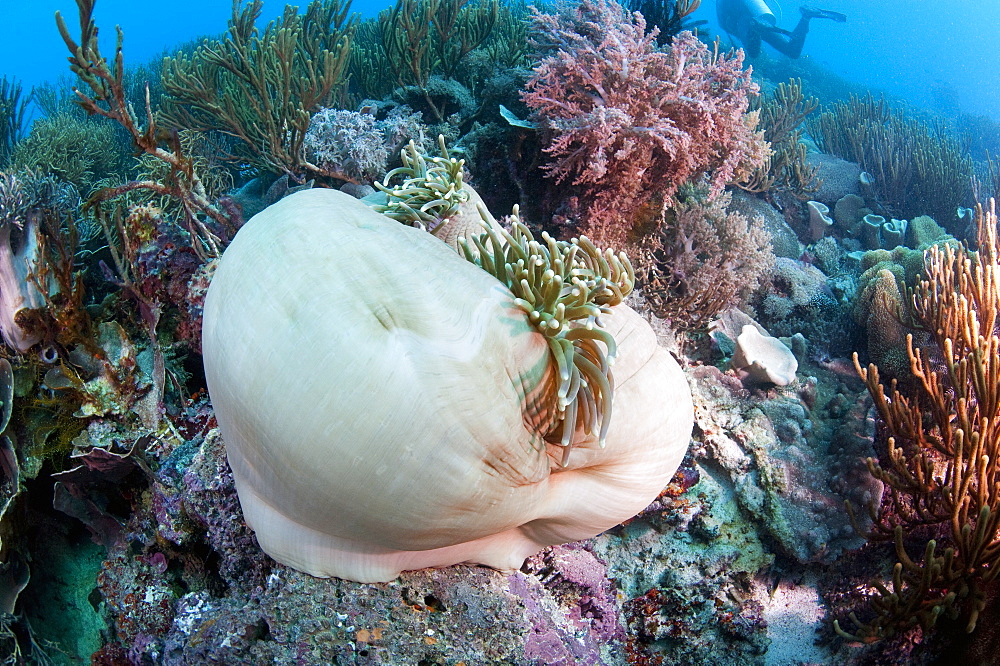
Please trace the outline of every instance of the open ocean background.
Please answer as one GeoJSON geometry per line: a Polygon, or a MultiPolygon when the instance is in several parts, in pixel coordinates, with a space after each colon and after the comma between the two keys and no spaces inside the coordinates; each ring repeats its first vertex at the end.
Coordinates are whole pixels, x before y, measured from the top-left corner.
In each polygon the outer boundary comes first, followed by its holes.
{"type": "MultiPolygon", "coordinates": [[[[980,114],[1000,120],[1000,50],[997,46],[997,35],[1000,30],[1000,1],[921,0],[903,1],[830,0],[816,5],[847,14],[847,24],[814,19],[803,54],[850,81],[903,98],[914,105],[950,115],[957,113],[980,114]]],[[[102,32],[104,53],[112,53],[116,23],[125,30],[125,62],[136,64],[157,58],[164,50],[197,37],[223,33],[233,5],[227,0],[178,0],[156,3],[144,3],[131,0],[98,0],[95,15],[102,32]]],[[[0,0],[0,74],[19,79],[26,88],[68,73],[65,50],[55,25],[53,14],[59,9],[72,26],[77,20],[76,6],[71,0],[0,0]]],[[[799,18],[798,3],[786,2],[780,5],[771,0],[781,27],[791,29],[799,18]]],[[[715,0],[705,0],[692,18],[709,20],[708,28],[715,34],[715,0]]],[[[372,17],[391,2],[369,0],[353,3],[352,10],[372,17]]],[[[279,0],[266,0],[262,20],[266,22],[279,15],[285,4],[279,0]]]]}

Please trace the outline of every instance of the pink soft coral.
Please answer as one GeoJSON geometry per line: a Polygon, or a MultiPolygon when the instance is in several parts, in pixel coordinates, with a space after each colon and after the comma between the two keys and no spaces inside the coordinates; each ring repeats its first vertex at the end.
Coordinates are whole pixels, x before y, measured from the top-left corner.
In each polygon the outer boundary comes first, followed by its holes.
{"type": "Polygon", "coordinates": [[[712,193],[718,193],[728,183],[746,177],[754,167],[765,162],[769,149],[756,127],[756,114],[747,114],[748,97],[759,90],[742,66],[742,51],[719,56],[688,31],[676,35],[668,51],[656,50],[656,28],[647,33],[644,19],[638,12],[630,16],[614,0],[585,0],[557,15],[536,13],[534,18],[538,44],[552,51],[535,69],[522,97],[551,137],[545,151],[555,159],[545,169],[559,182],[569,179],[582,190],[584,230],[604,243],[625,241],[635,213],[654,196],[667,197],[698,174],[709,174],[712,193]]]}

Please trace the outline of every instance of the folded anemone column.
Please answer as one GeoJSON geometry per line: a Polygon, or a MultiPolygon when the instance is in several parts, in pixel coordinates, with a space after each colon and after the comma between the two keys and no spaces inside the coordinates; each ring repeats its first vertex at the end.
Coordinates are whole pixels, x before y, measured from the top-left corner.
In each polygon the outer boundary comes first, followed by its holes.
{"type": "MultiPolygon", "coordinates": [[[[205,301],[204,360],[210,394],[227,447],[245,517],[267,554],[309,574],[363,581],[389,581],[405,570],[470,562],[503,569],[518,568],[525,557],[549,545],[592,537],[643,510],[669,481],[687,449],[693,420],[689,388],[675,360],[658,345],[647,323],[627,306],[602,307],[600,336],[591,320],[559,335],[571,341],[588,340],[572,375],[551,336],[541,334],[529,308],[501,280],[424,231],[403,225],[336,191],[315,189],[293,194],[249,220],[226,250],[205,301]],[[603,364],[611,381],[596,376],[603,364]]],[[[497,234],[478,250],[496,249],[497,234]]],[[[575,262],[583,251],[566,254],[575,262]]]]}

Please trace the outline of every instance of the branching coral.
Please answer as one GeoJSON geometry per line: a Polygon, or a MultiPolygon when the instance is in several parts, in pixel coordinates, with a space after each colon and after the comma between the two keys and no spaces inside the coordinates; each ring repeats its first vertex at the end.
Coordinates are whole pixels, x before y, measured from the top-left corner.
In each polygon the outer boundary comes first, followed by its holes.
{"type": "Polygon", "coordinates": [[[760,218],[750,219],[740,213],[729,211],[730,194],[723,193],[713,198],[694,196],[671,198],[663,208],[656,231],[636,251],[640,287],[654,313],[679,329],[696,329],[705,325],[723,310],[737,304],[753,290],[775,264],[769,236],[760,218]]]}
{"type": "Polygon", "coordinates": [[[413,85],[420,89],[429,108],[437,121],[445,120],[445,114],[430,94],[428,84],[432,75],[439,74],[446,79],[453,78],[462,59],[488,39],[498,18],[500,4],[495,0],[399,0],[394,6],[382,11],[379,16],[379,28],[382,52],[389,68],[395,75],[397,83],[401,86],[413,85]]]}
{"type": "Polygon", "coordinates": [[[990,198],[1000,198],[1000,164],[992,157],[988,155],[985,160],[977,164],[977,173],[973,183],[973,194],[977,200],[986,200],[990,198]]]}
{"type": "Polygon", "coordinates": [[[301,183],[308,174],[308,164],[303,163],[302,144],[312,113],[332,102],[331,96],[344,81],[355,20],[347,15],[349,4],[334,0],[312,0],[300,16],[297,7],[288,5],[281,17],[269,23],[260,35],[254,24],[262,11],[262,0],[251,0],[241,11],[239,3],[234,4],[226,40],[207,41],[190,56],[182,54],[164,61],[162,82],[166,93],[161,109],[165,124],[178,129],[217,130],[237,139],[239,150],[232,158],[262,171],[288,175],[301,183]]]}
{"type": "Polygon", "coordinates": [[[36,120],[29,135],[18,143],[11,156],[12,168],[20,170],[29,170],[53,174],[73,184],[86,196],[105,179],[117,177],[122,179],[127,171],[130,156],[127,145],[120,145],[113,124],[101,119],[86,119],[67,113],[36,120]]]}
{"type": "MultiPolygon", "coordinates": [[[[176,133],[176,143],[181,152],[190,162],[192,172],[197,174],[205,190],[205,195],[209,200],[217,201],[233,188],[234,180],[230,165],[219,159],[217,148],[205,133],[188,130],[182,130],[176,133]]],[[[142,205],[151,203],[175,218],[183,219],[185,214],[184,204],[175,196],[143,188],[127,193],[124,198],[129,206],[136,204],[142,205]]],[[[174,180],[172,166],[155,155],[147,153],[138,157],[135,172],[136,181],[169,184],[174,180]]]]}
{"type": "Polygon", "coordinates": [[[208,198],[204,185],[195,171],[193,161],[182,154],[178,137],[173,137],[172,151],[161,147],[158,130],[147,95],[144,126],[127,100],[123,84],[124,62],[122,51],[123,33],[118,29],[115,57],[111,66],[99,50],[96,25],[92,17],[96,0],[78,0],[80,35],[79,43],[73,39],[60,13],[55,14],[61,36],[70,52],[70,68],[90,90],[90,95],[76,89],[77,103],[89,114],[98,115],[116,121],[131,137],[136,147],[168,165],[171,177],[168,182],[152,181],[134,181],[119,187],[102,189],[91,198],[92,204],[138,189],[176,197],[185,210],[185,222],[195,250],[202,257],[217,255],[221,249],[221,241],[208,227],[200,216],[205,215],[226,229],[233,221],[208,198]]]}
{"type": "Polygon", "coordinates": [[[554,160],[544,168],[558,183],[567,180],[582,188],[584,231],[599,243],[620,245],[626,240],[636,212],[656,195],[667,197],[698,174],[709,174],[712,193],[717,195],[727,183],[746,179],[767,158],[768,148],[756,128],[757,113],[747,113],[749,97],[758,91],[748,72],[742,69],[742,52],[723,55],[710,49],[689,32],[680,33],[665,53],[655,49],[655,30],[648,33],[642,15],[627,16],[613,0],[586,0],[559,14],[535,14],[536,43],[548,52],[527,84],[523,98],[549,137],[545,150],[554,160]]]}
{"type": "Polygon", "coordinates": [[[807,98],[803,95],[801,80],[792,79],[778,85],[774,92],[760,103],[752,105],[760,109],[760,125],[764,138],[769,144],[773,153],[765,165],[757,170],[749,182],[743,185],[746,190],[761,192],[776,186],[789,189],[800,197],[815,191],[823,184],[817,175],[818,167],[808,167],[805,162],[807,151],[803,141],[803,122],[818,106],[818,100],[814,97],[807,98]]]}
{"type": "Polygon", "coordinates": [[[857,368],[890,435],[886,460],[868,460],[871,473],[887,487],[880,521],[871,506],[876,523],[873,538],[893,539],[898,560],[889,586],[877,581],[871,604],[876,616],[865,623],[852,616],[854,634],[840,634],[868,642],[920,625],[925,631],[934,626],[940,616],[963,617],[971,633],[1000,569],[1000,358],[1000,337],[997,326],[1000,309],[1000,243],[997,238],[997,219],[992,201],[989,208],[977,208],[978,244],[976,251],[944,244],[929,248],[925,260],[927,275],[913,293],[913,315],[932,335],[937,350],[914,348],[912,335],[907,338],[907,350],[917,388],[904,394],[894,381],[887,387],[881,382],[878,367],[857,368]],[[920,527],[931,527],[941,537],[927,541],[921,561],[909,557],[906,538],[920,527]]]}
{"type": "Polygon", "coordinates": [[[14,147],[23,135],[25,114],[29,97],[22,97],[22,85],[16,80],[9,80],[4,76],[0,81],[0,167],[6,167],[14,147]]]}
{"type": "Polygon", "coordinates": [[[500,4],[497,22],[487,41],[483,45],[489,56],[490,62],[499,64],[505,68],[510,69],[530,66],[530,55],[528,39],[528,10],[525,2],[505,2],[500,4]]]}

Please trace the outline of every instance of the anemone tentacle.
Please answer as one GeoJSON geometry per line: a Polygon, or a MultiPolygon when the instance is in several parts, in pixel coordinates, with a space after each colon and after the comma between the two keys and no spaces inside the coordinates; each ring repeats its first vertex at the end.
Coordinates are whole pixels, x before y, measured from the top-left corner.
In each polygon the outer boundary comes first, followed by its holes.
{"type": "Polygon", "coordinates": [[[555,421],[546,428],[545,436],[564,447],[562,465],[566,464],[578,429],[597,436],[603,448],[611,418],[614,383],[610,368],[618,349],[613,336],[601,328],[600,316],[622,301],[634,287],[634,272],[626,254],[599,249],[585,236],[560,242],[543,231],[540,243],[520,220],[515,205],[509,232],[497,225],[482,211],[484,233],[470,239],[458,239],[466,259],[487,271],[507,286],[515,297],[515,304],[527,315],[529,322],[546,338],[557,377],[554,393],[551,398],[556,405],[555,421]]]}
{"type": "Polygon", "coordinates": [[[425,157],[422,151],[412,140],[399,152],[403,165],[388,172],[381,183],[375,182],[374,186],[387,195],[387,202],[372,207],[377,211],[400,222],[426,230],[438,236],[463,202],[469,199],[468,190],[463,187],[463,175],[464,161],[449,156],[443,136],[439,135],[438,139],[441,155],[437,157],[425,157]],[[398,176],[404,178],[401,184],[390,186],[390,182],[398,176]]]}

